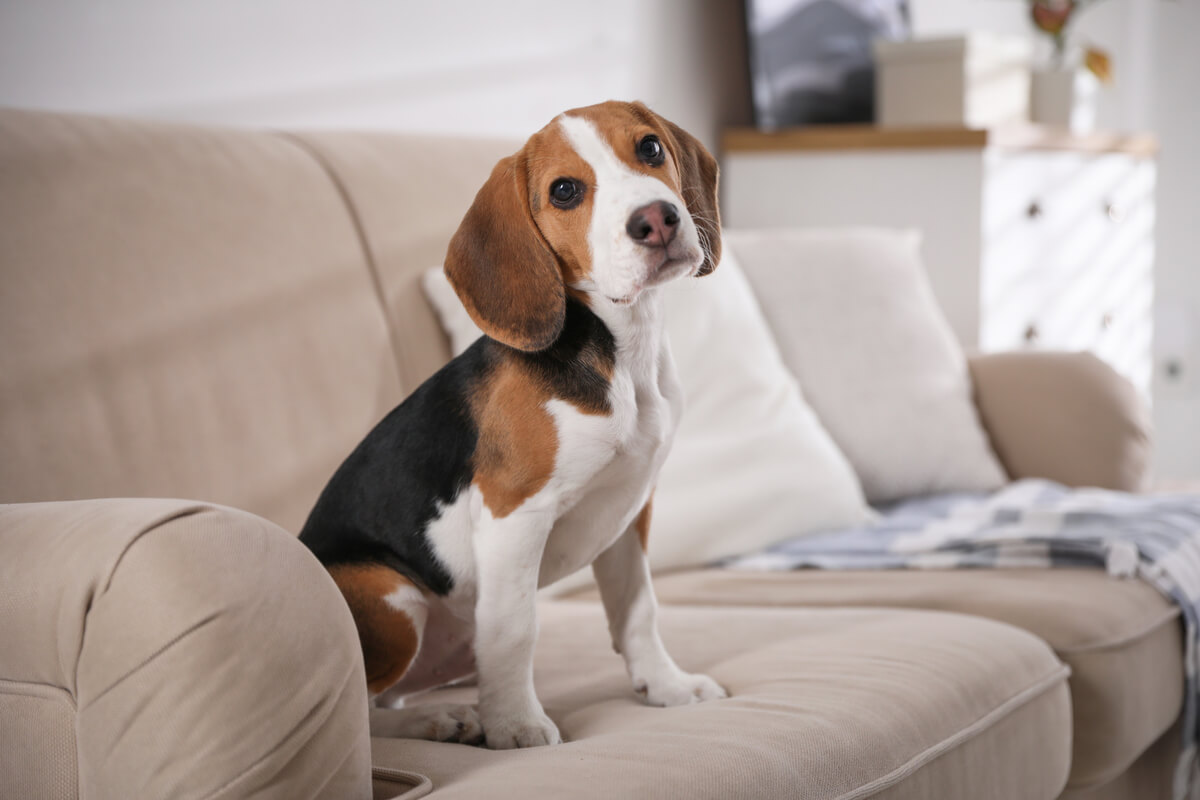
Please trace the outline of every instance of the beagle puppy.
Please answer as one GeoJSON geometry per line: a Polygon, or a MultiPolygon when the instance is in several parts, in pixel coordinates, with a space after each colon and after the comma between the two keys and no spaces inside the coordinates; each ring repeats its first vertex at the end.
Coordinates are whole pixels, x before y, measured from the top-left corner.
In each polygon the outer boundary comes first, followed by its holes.
{"type": "Polygon", "coordinates": [[[299,538],[324,562],[351,609],[363,647],[374,734],[485,743],[495,749],[560,743],[560,733],[536,698],[532,672],[537,590],[591,563],[602,596],[614,647],[624,657],[635,691],[651,705],[670,706],[726,697],[724,689],[707,676],[683,672],[661,643],[646,554],[652,491],[682,412],[681,391],[664,329],[661,286],[677,278],[706,275],[716,267],[721,247],[715,159],[695,138],[638,103],[608,102],[563,113],[495,167],[450,242],[444,266],[447,277],[484,336],[424,383],[374,428],[337,470],[312,510],[299,538]],[[431,705],[390,708],[407,695],[474,675],[478,676],[479,706],[431,705]]]}

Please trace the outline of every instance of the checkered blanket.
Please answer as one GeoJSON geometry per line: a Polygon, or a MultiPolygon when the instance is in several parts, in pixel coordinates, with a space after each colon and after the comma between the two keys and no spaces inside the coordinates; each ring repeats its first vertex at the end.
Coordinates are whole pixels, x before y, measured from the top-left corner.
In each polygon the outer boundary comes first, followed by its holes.
{"type": "Polygon", "coordinates": [[[1071,489],[1043,480],[1022,480],[992,494],[949,494],[904,501],[884,510],[879,520],[864,526],[814,534],[788,540],[757,553],[726,560],[721,565],[743,569],[786,570],[807,567],[831,569],[1070,566],[1100,567],[1117,576],[1135,577],[1148,582],[1179,605],[1186,627],[1184,730],[1183,756],[1175,778],[1175,798],[1200,797],[1200,770],[1196,767],[1200,700],[1197,657],[1200,632],[1200,495],[1138,495],[1094,489],[1071,489]]]}

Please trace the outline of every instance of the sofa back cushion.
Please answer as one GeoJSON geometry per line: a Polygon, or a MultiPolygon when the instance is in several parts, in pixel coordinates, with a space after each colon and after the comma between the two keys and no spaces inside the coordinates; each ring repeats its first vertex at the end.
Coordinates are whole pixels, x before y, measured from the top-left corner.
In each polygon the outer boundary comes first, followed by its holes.
{"type": "Polygon", "coordinates": [[[173,496],[228,504],[258,513],[295,532],[336,464],[402,395],[386,323],[356,223],[328,169],[302,145],[280,134],[205,129],[75,116],[3,111],[0,119],[0,503],[113,496],[173,496]]]}
{"type": "Polygon", "coordinates": [[[503,139],[480,139],[435,135],[332,131],[296,133],[292,138],[307,149],[333,174],[357,223],[388,314],[400,377],[405,394],[409,393],[451,358],[449,342],[421,288],[421,278],[430,265],[442,265],[450,240],[479,189],[488,178],[497,161],[519,149],[520,142],[503,139]]]}

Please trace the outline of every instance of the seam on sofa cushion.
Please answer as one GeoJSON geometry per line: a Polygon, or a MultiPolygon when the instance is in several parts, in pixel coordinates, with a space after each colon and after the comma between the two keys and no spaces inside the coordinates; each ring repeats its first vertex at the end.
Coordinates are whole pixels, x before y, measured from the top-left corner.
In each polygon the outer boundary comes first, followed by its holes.
{"type": "Polygon", "coordinates": [[[66,703],[74,713],[77,709],[75,699],[67,689],[50,684],[10,680],[0,678],[0,695],[6,694],[24,696],[53,701],[61,701],[66,703]]]}
{"type": "Polygon", "coordinates": [[[185,501],[181,501],[189,504],[183,506],[143,524],[140,529],[122,548],[115,559],[99,590],[98,595],[109,590],[114,575],[130,549],[147,533],[171,522],[197,514],[212,510],[213,506],[208,504],[185,501]]]}
{"type": "Polygon", "coordinates": [[[1059,669],[1032,685],[1022,690],[966,727],[915,755],[906,762],[885,775],[838,797],[837,800],[859,800],[875,794],[896,784],[946,752],[983,732],[1053,686],[1065,680],[1070,674],[1070,668],[1061,664],[1059,669]]]}
{"type": "MultiPolygon", "coordinates": [[[[148,533],[174,521],[212,510],[213,505],[191,501],[180,501],[184,505],[142,524],[137,533],[128,540],[114,559],[102,584],[97,588],[89,599],[83,622],[79,632],[79,639],[75,644],[74,668],[71,673],[73,687],[78,687],[80,658],[88,628],[88,616],[96,597],[107,592],[117,571],[130,549],[148,533]]],[[[62,663],[62,650],[58,652],[60,674],[68,674],[62,663]]]]}
{"type": "Polygon", "coordinates": [[[400,784],[409,787],[388,800],[415,800],[432,792],[433,786],[431,779],[424,775],[418,773],[386,767],[372,766],[372,778],[400,784]]]}
{"type": "Polygon", "coordinates": [[[385,324],[395,365],[400,376],[408,374],[405,369],[406,361],[399,333],[389,313],[386,294],[380,273],[366,229],[352,195],[332,164],[318,148],[296,134],[280,130],[276,135],[290,142],[314,160],[330,180],[338,194],[352,223],[379,308],[385,324]]]}
{"type": "MultiPolygon", "coordinates": [[[[1112,638],[1070,646],[1051,646],[1057,654],[1085,653],[1121,647],[1152,634],[1163,625],[1179,618],[1181,611],[1172,598],[1166,597],[1172,604],[1167,610],[1150,622],[1142,625],[1136,631],[1119,633],[1112,638]]],[[[599,603],[595,588],[585,586],[554,597],[555,601],[599,603]]],[[[937,611],[943,613],[963,614],[996,621],[1024,630],[1028,630],[1019,623],[994,617],[989,617],[974,611],[966,611],[947,608],[935,608],[912,606],[911,610],[937,611]]],[[[676,606],[707,607],[711,602],[686,598],[676,599],[668,597],[659,601],[663,605],[676,606]]],[[[825,609],[842,607],[859,609],[896,610],[898,606],[881,603],[849,606],[820,606],[825,609]]],[[[654,575],[655,580],[672,575],[697,571],[690,567],[656,571],[654,575]]],[[[738,608],[784,608],[789,606],[737,603],[738,608]]]]}
{"type": "Polygon", "coordinates": [[[118,678],[94,697],[84,706],[79,710],[85,710],[93,705],[128,678],[141,670],[146,666],[189,636],[213,621],[220,615],[217,611],[204,617],[185,629],[118,678]]]}
{"type": "Polygon", "coordinates": [[[1111,639],[1081,645],[1055,648],[1056,652],[1063,654],[1079,654],[1118,648],[1125,646],[1150,635],[1155,632],[1165,624],[1176,621],[1179,617],[1181,612],[1178,606],[1174,605],[1153,622],[1144,626],[1139,631],[1122,634],[1111,639]]]}

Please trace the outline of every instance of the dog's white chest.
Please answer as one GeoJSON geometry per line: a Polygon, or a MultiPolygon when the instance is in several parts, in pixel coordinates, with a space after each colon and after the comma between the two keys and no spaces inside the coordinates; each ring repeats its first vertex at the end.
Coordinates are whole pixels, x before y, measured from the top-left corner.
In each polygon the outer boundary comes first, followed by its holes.
{"type": "Polygon", "coordinates": [[[669,351],[662,342],[646,359],[616,369],[610,394],[611,414],[590,415],[573,408],[557,408],[554,412],[560,435],[559,450],[561,458],[555,472],[560,506],[558,518],[548,540],[543,557],[539,584],[544,586],[587,565],[624,533],[649,499],[656,477],[669,451],[682,407],[681,397],[669,351]]]}
{"type": "MultiPolygon", "coordinates": [[[[561,398],[549,399],[545,406],[554,420],[556,439],[554,468],[545,485],[509,516],[550,514],[554,521],[540,556],[539,586],[545,586],[590,564],[626,532],[649,499],[660,469],[667,456],[683,409],[682,394],[661,319],[660,298],[648,292],[635,309],[627,309],[612,319],[598,312],[617,342],[616,358],[608,388],[608,408],[595,414],[561,398]]],[[[488,511],[478,488],[473,485],[443,510],[426,533],[437,555],[454,576],[456,587],[449,601],[466,617],[476,598],[476,533],[488,511]]]]}
{"type": "Polygon", "coordinates": [[[658,386],[623,369],[614,374],[609,394],[610,414],[587,413],[564,401],[553,400],[548,404],[555,420],[558,437],[558,456],[554,478],[560,514],[574,505],[582,492],[590,492],[604,482],[604,472],[621,472],[621,468],[637,470],[639,466],[652,460],[655,453],[671,437],[674,427],[669,401],[658,386]]]}

